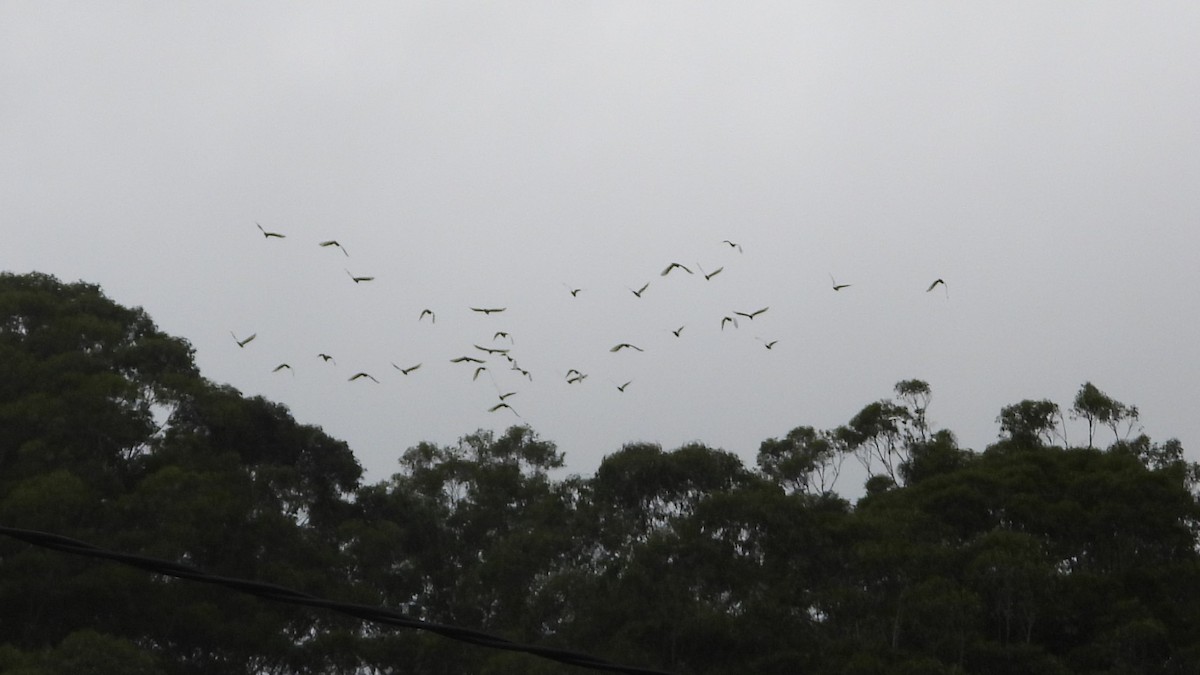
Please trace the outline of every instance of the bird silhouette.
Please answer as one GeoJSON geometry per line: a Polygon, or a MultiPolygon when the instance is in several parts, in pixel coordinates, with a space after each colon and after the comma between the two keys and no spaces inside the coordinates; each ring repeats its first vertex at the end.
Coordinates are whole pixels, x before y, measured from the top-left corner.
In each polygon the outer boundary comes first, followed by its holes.
{"type": "Polygon", "coordinates": [[[623,393],[624,392],[626,387],[630,385],[632,382],[632,380],[624,383],[625,384],[617,385],[618,392],[619,391],[623,393]]]}
{"type": "Polygon", "coordinates": [[[735,318],[728,316],[724,316],[721,321],[721,330],[724,330],[726,323],[732,323],[736,329],[738,326],[737,320],[735,318]]]}
{"type": "Polygon", "coordinates": [[[380,382],[376,378],[365,372],[358,372],[350,377],[347,381],[354,381],[359,379],[366,378],[378,383],[380,382]]]}
{"type": "Polygon", "coordinates": [[[419,363],[413,366],[406,368],[400,367],[393,362],[391,365],[396,369],[403,373],[401,374],[407,375],[416,370],[420,368],[422,364],[419,363]]]}
{"type": "Polygon", "coordinates": [[[948,297],[948,287],[943,279],[939,278],[931,283],[926,292],[931,292],[934,288],[940,284],[943,288],[945,292],[947,299],[948,297]]]}
{"type": "Polygon", "coordinates": [[[257,337],[256,333],[252,334],[244,339],[239,339],[231,330],[231,335],[234,337],[235,341],[240,348],[244,348],[249,342],[253,341],[257,337]]]}
{"type": "Polygon", "coordinates": [[[609,352],[617,352],[625,348],[630,348],[640,352],[644,351],[643,349],[629,343],[620,343],[611,348],[609,352]]]}
{"type": "Polygon", "coordinates": [[[334,240],[329,240],[318,243],[320,247],[336,247],[342,251],[344,255],[348,257],[348,252],[338,241],[334,240]]]}
{"type": "Polygon", "coordinates": [[[566,380],[568,384],[572,384],[581,382],[589,376],[586,374],[580,374],[573,377],[570,377],[566,380]]]}
{"type": "Polygon", "coordinates": [[[497,354],[506,355],[511,350],[507,349],[491,348],[485,347],[478,345],[474,345],[476,348],[489,354],[497,354]]]}
{"type": "Polygon", "coordinates": [[[498,395],[500,400],[503,401],[512,396],[517,394],[518,392],[513,391],[515,392],[509,392],[501,394],[498,395]]]}
{"type": "Polygon", "coordinates": [[[332,356],[324,353],[319,353],[318,356],[320,358],[325,362],[333,362],[336,366],[336,362],[332,356]]]}
{"type": "Polygon", "coordinates": [[[681,269],[689,274],[694,274],[691,270],[685,266],[676,262],[671,262],[660,274],[660,276],[666,276],[673,270],[677,268],[681,269]]]}
{"type": "Polygon", "coordinates": [[[466,362],[471,363],[482,364],[486,362],[483,360],[468,356],[463,356],[456,358],[449,361],[453,363],[461,363],[466,362]]]}
{"type": "Polygon", "coordinates": [[[637,290],[629,289],[636,297],[640,298],[649,285],[649,281],[641,287],[641,288],[637,290]]]}
{"type": "Polygon", "coordinates": [[[284,369],[290,370],[294,376],[294,372],[289,364],[285,363],[281,363],[272,370],[272,372],[278,372],[284,369]]]}
{"type": "Polygon", "coordinates": [[[701,273],[704,277],[706,281],[717,275],[723,271],[723,266],[718,268],[710,273],[706,273],[697,263],[697,266],[701,273]]]}
{"type": "Polygon", "coordinates": [[[427,308],[422,310],[419,316],[418,320],[419,322],[427,315],[431,317],[431,323],[436,323],[436,316],[434,312],[427,308]]]}
{"type": "Polygon", "coordinates": [[[510,343],[514,342],[513,341],[509,333],[502,331],[498,331],[493,335],[493,340],[504,338],[509,339],[510,343]]]}
{"type": "Polygon", "coordinates": [[[740,244],[734,242],[729,240],[724,240],[721,242],[728,245],[732,248],[736,248],[739,252],[742,252],[742,248],[740,244]]]}
{"type": "Polygon", "coordinates": [[[742,316],[752,320],[757,316],[767,311],[770,307],[765,307],[750,313],[740,312],[735,311],[734,314],[738,316],[742,316]]]}
{"type": "Polygon", "coordinates": [[[773,340],[769,342],[765,341],[760,338],[757,338],[764,343],[765,348],[769,350],[773,348],[773,347],[779,340],[773,340]]]}
{"type": "Polygon", "coordinates": [[[488,370],[486,366],[478,366],[474,372],[472,380],[475,381],[481,373],[488,370]]]}
{"type": "Polygon", "coordinates": [[[266,231],[260,224],[256,222],[256,225],[262,233],[265,238],[285,238],[285,235],[280,233],[266,231]]]}
{"type": "Polygon", "coordinates": [[[356,284],[362,282],[370,281],[374,280],[374,276],[356,276],[347,270],[346,269],[347,273],[356,284]]]}
{"type": "Polygon", "coordinates": [[[682,332],[685,327],[685,325],[681,326],[677,329],[671,331],[674,335],[676,337],[680,337],[682,332]]]}
{"type": "Polygon", "coordinates": [[[563,282],[563,286],[566,287],[572,297],[577,297],[578,293],[582,291],[582,288],[574,288],[570,286],[563,282]]]}
{"type": "Polygon", "coordinates": [[[851,286],[851,284],[838,284],[831,274],[830,276],[832,283],[832,287],[834,291],[839,291],[844,288],[851,286]]]}
{"type": "Polygon", "coordinates": [[[475,312],[481,313],[485,315],[489,315],[493,313],[503,312],[507,308],[479,308],[471,307],[470,309],[475,312]]]}
{"type": "Polygon", "coordinates": [[[507,403],[502,401],[488,409],[488,412],[495,412],[503,408],[509,410],[519,417],[521,416],[507,403]]]}

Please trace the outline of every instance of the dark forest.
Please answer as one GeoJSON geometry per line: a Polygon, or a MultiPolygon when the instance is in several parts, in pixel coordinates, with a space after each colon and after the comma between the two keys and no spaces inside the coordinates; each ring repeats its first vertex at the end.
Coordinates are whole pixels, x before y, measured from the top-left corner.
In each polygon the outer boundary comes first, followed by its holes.
{"type": "MultiPolygon", "coordinates": [[[[94,284],[61,282],[51,276],[2,274],[0,278],[0,526],[61,534],[119,551],[174,561],[227,577],[265,581],[333,600],[387,607],[421,620],[481,630],[519,642],[580,651],[621,664],[682,674],[1057,673],[1200,673],[1200,471],[1175,440],[1154,441],[1137,426],[1138,407],[1114,400],[1089,381],[1066,406],[1046,400],[1023,400],[997,411],[998,441],[981,450],[960,448],[951,430],[930,428],[926,413],[935,393],[921,380],[908,380],[834,430],[799,425],[783,437],[763,440],[752,467],[732,453],[695,443],[668,450],[652,443],[615,447],[592,476],[564,475],[564,453],[527,426],[468,433],[455,445],[420,444],[404,451],[391,479],[370,485],[349,446],[294,418],[286,407],[203,378],[187,340],[163,334],[143,310],[116,305],[94,284]],[[870,475],[855,502],[832,490],[845,461],[862,463],[870,475]],[[1086,443],[1067,447],[1059,432],[1068,417],[1087,426],[1086,443]]],[[[526,654],[469,646],[428,632],[382,627],[331,612],[292,606],[0,537],[0,672],[17,674],[362,673],[579,673],[587,671],[526,654]]]]}

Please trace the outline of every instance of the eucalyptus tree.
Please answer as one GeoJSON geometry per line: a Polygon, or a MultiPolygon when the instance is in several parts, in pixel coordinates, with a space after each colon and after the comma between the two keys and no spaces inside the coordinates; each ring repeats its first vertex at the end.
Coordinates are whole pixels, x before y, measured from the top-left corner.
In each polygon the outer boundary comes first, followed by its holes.
{"type": "Polygon", "coordinates": [[[1094,435],[1097,426],[1107,426],[1113,431],[1115,443],[1127,438],[1140,417],[1137,406],[1126,405],[1110,397],[1090,382],[1085,382],[1075,396],[1071,412],[1073,418],[1086,420],[1088,432],[1088,448],[1093,447],[1094,435]]]}
{"type": "Polygon", "coordinates": [[[1002,408],[996,421],[1000,424],[1001,435],[1006,437],[1015,444],[1028,447],[1038,447],[1051,445],[1056,437],[1062,437],[1061,425],[1062,414],[1058,405],[1047,399],[1037,400],[1025,400],[1002,408]]]}

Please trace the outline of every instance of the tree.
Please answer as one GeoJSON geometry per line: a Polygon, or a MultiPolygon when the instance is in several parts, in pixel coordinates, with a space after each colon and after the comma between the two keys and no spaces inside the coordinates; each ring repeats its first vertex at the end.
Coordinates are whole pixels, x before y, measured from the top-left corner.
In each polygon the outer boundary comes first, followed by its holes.
{"type": "MultiPolygon", "coordinates": [[[[361,470],[348,447],[292,419],[285,408],[213,384],[198,376],[187,341],[162,334],[142,309],[128,309],[110,301],[94,284],[62,284],[51,276],[0,274],[0,429],[0,519],[7,525],[47,530],[133,553],[172,559],[230,576],[260,578],[330,596],[345,581],[328,572],[341,566],[335,523],[346,513],[345,497],[357,489],[361,470]]],[[[48,652],[53,671],[108,667],[78,655],[92,654],[131,672],[147,670],[152,662],[167,672],[273,670],[315,657],[308,647],[312,636],[338,623],[230,592],[216,592],[191,584],[165,583],[139,570],[37,550],[0,541],[0,600],[0,635],[23,654],[48,652]]]]}
{"type": "Polygon", "coordinates": [[[894,389],[902,404],[904,404],[908,411],[906,418],[911,428],[909,443],[926,442],[929,438],[929,429],[926,415],[932,396],[930,387],[927,382],[917,379],[900,381],[895,385],[894,389]]]}
{"type": "Polygon", "coordinates": [[[1088,448],[1093,447],[1094,431],[1098,425],[1108,426],[1114,432],[1114,443],[1128,438],[1133,426],[1137,423],[1139,412],[1136,406],[1129,406],[1113,399],[1101,391],[1090,382],[1084,382],[1074,399],[1072,410],[1072,419],[1085,419],[1088,429],[1088,448]],[[1124,434],[1120,431],[1124,426],[1124,434]]]}
{"type": "Polygon", "coordinates": [[[134,461],[146,453],[160,429],[160,422],[177,404],[189,383],[199,380],[187,342],[161,334],[141,308],[127,309],[108,300],[97,286],[82,283],[62,284],[52,276],[40,274],[16,275],[5,273],[0,274],[0,429],[0,492],[22,479],[49,469],[72,466],[92,485],[110,495],[121,491],[137,467],[134,461]]]}
{"type": "Polygon", "coordinates": [[[910,420],[910,415],[907,409],[889,400],[880,400],[866,406],[850,420],[847,426],[851,433],[848,439],[852,450],[868,472],[874,474],[874,466],[877,461],[883,466],[883,475],[895,482],[898,478],[898,466],[908,459],[908,447],[904,442],[903,430],[910,420]]]}
{"type": "Polygon", "coordinates": [[[811,494],[822,494],[832,490],[838,478],[845,456],[839,437],[832,432],[815,430],[807,425],[792,429],[783,439],[769,439],[761,443],[757,457],[757,463],[763,474],[790,492],[801,492],[811,494]]]}
{"type": "Polygon", "coordinates": [[[1058,405],[1048,400],[1027,400],[1004,407],[996,420],[1000,424],[1001,436],[1005,435],[1015,444],[1025,447],[1037,447],[1051,444],[1057,434],[1057,429],[1061,420],[1061,413],[1058,405]]]}

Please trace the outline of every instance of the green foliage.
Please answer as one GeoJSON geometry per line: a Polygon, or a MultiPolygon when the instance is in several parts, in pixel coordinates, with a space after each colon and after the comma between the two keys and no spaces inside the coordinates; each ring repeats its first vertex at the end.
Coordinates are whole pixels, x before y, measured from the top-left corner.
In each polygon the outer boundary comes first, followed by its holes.
{"type": "Polygon", "coordinates": [[[1139,417],[1139,412],[1136,406],[1128,406],[1109,397],[1090,382],[1085,382],[1073,401],[1072,416],[1077,419],[1085,419],[1088,429],[1088,447],[1092,448],[1095,428],[1099,425],[1107,426],[1113,431],[1114,441],[1118,442],[1126,438],[1139,417]],[[1122,425],[1125,429],[1124,438],[1121,433],[1122,425]]]}
{"type": "MultiPolygon", "coordinates": [[[[755,471],[732,453],[695,443],[668,451],[654,444],[630,444],[607,456],[593,476],[553,478],[565,455],[526,426],[468,434],[451,446],[422,443],[406,451],[389,481],[363,485],[361,468],[347,445],[293,419],[286,407],[206,381],[196,371],[186,342],[159,333],[141,310],[118,307],[89,284],[62,284],[45,274],[0,277],[0,523],[63,533],[132,552],[177,560],[226,575],[266,580],[326,597],[388,606],[417,618],[492,631],[507,638],[587,651],[621,662],[682,673],[1200,673],[1200,466],[1187,462],[1180,443],[1128,436],[1138,412],[1085,383],[1071,412],[1115,433],[1108,449],[1054,447],[1063,417],[1053,402],[1028,400],[1003,408],[998,419],[1004,439],[979,454],[959,447],[952,432],[929,427],[930,386],[919,379],[899,382],[893,400],[877,400],[831,431],[802,426],[760,444],[755,471]],[[832,492],[842,461],[852,454],[875,469],[854,505],[832,492]]],[[[0,541],[0,671],[8,673],[572,673],[578,670],[527,656],[458,645],[435,635],[398,631],[159,577],[135,569],[0,541]]]]}
{"type": "Polygon", "coordinates": [[[1006,435],[1013,444],[1022,447],[1034,447],[1048,445],[1053,442],[1061,419],[1061,413],[1058,405],[1048,400],[1024,400],[1019,403],[1004,407],[997,419],[1000,425],[1002,435],[1006,435]]]}

